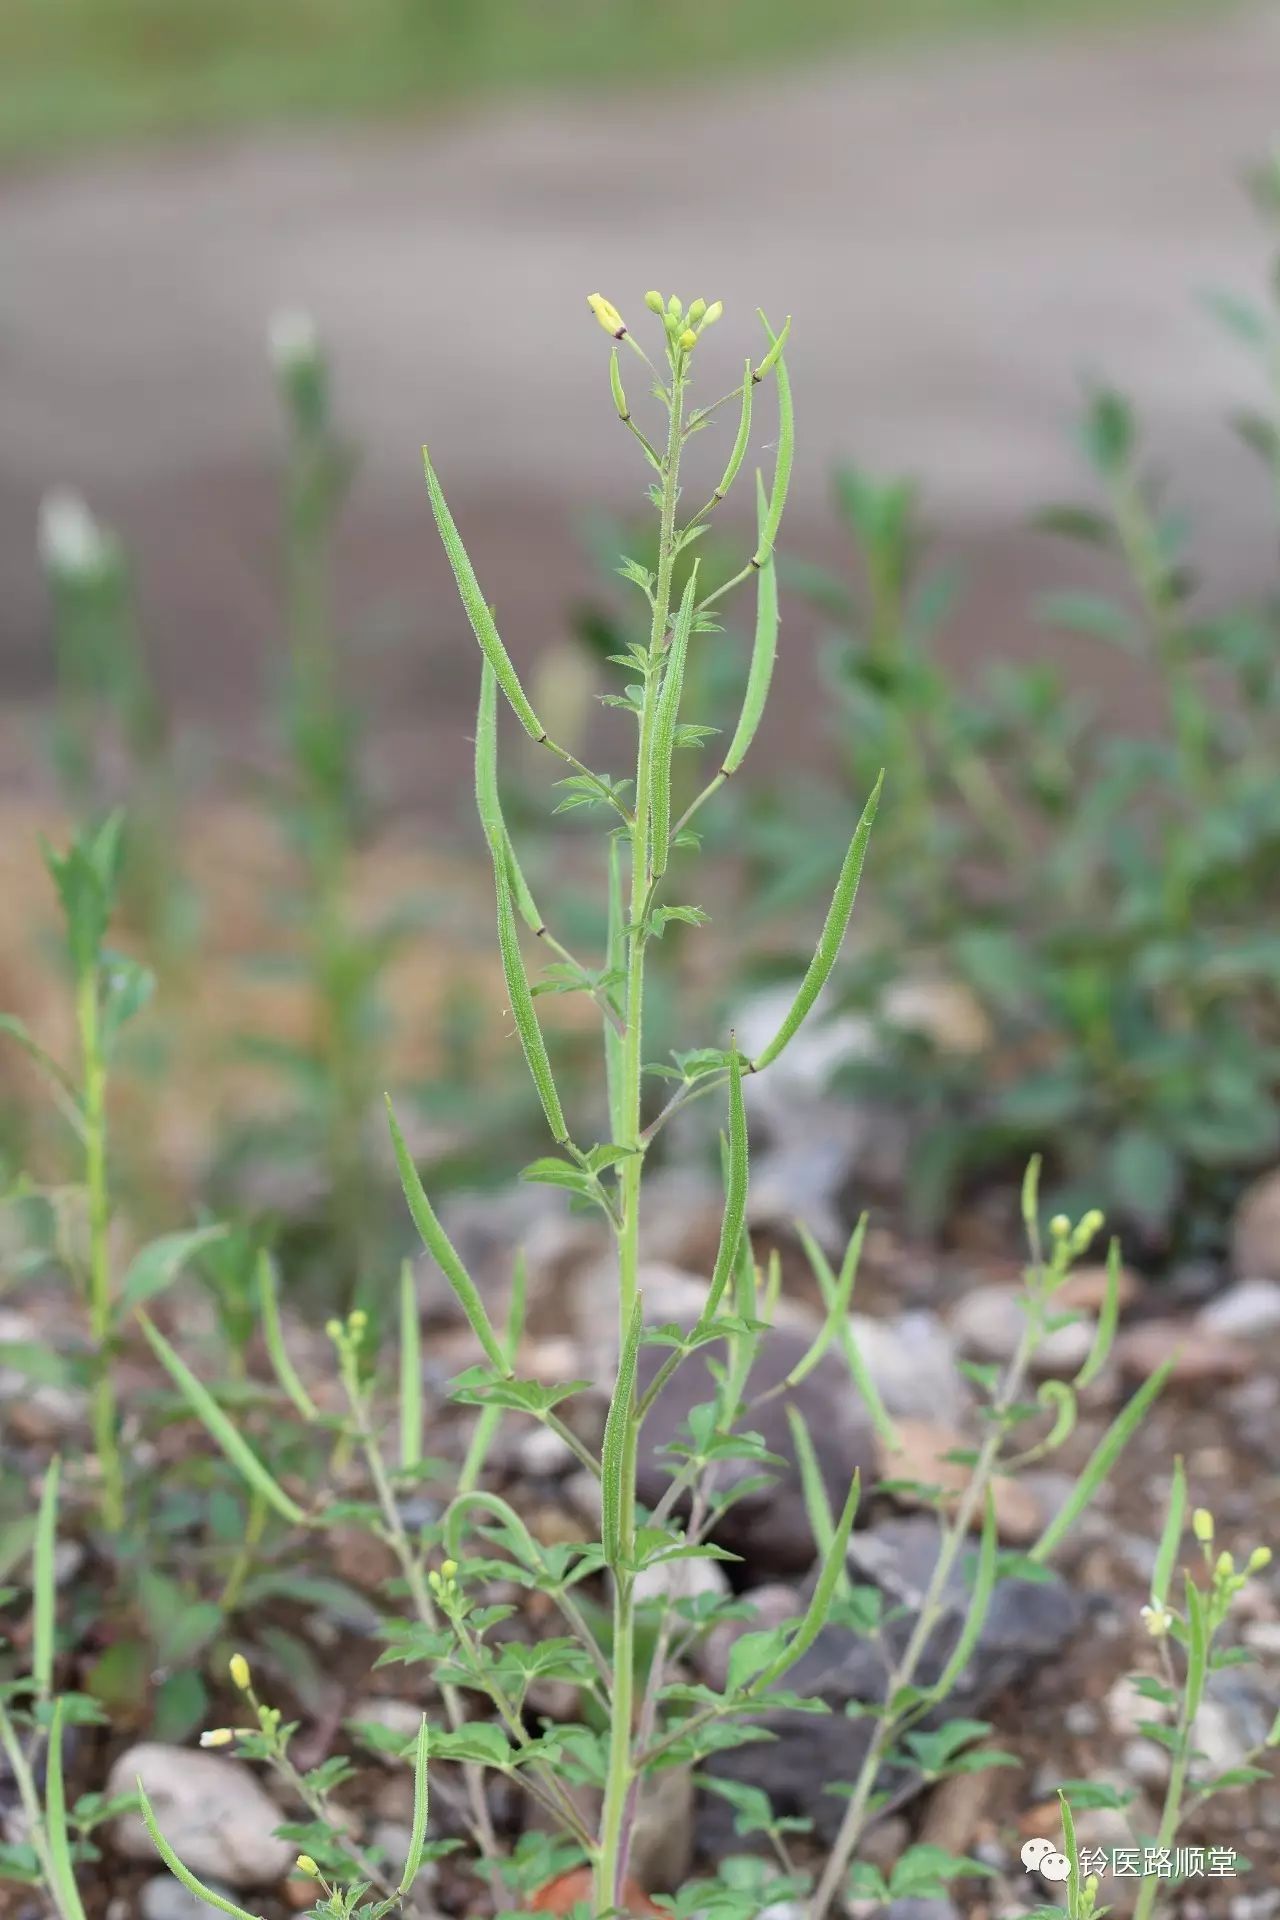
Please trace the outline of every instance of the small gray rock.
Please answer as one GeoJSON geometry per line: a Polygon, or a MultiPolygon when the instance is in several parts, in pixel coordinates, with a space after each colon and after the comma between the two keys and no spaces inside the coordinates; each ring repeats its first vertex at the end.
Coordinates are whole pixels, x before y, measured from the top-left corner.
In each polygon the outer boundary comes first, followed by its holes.
{"type": "Polygon", "coordinates": [[[944,1425],[963,1427],[972,1408],[972,1395],[957,1365],[956,1351],[949,1332],[937,1313],[921,1308],[885,1320],[862,1314],[851,1315],[851,1325],[859,1352],[889,1414],[895,1418],[928,1420],[944,1425]]]}
{"type": "MultiPolygon", "coordinates": [[[[158,1824],[180,1859],[198,1876],[217,1878],[236,1889],[269,1885],[283,1877],[294,1861],[295,1848],[274,1834],[283,1816],[246,1764],[219,1755],[152,1743],[141,1743],[118,1755],[105,1787],[108,1797],[132,1793],[139,1778],[154,1810],[158,1824]]],[[[128,1812],[113,1821],[112,1835],[116,1849],[131,1859],[155,1861],[154,1845],[139,1812],[128,1812]]]]}
{"type": "Polygon", "coordinates": [[[1236,1338],[1254,1338],[1280,1330],[1280,1281],[1273,1278],[1247,1278],[1238,1282],[1201,1309],[1195,1323],[1215,1334],[1236,1338]]]}
{"type": "MultiPolygon", "coordinates": [[[[875,1432],[842,1360],[829,1352],[795,1388],[772,1395],[739,1425],[757,1434],[782,1464],[764,1469],[774,1475],[774,1484],[736,1500],[719,1522],[713,1536],[718,1544],[739,1555],[757,1578],[806,1571],[816,1557],[788,1415],[789,1406],[798,1410],[811,1436],[830,1504],[837,1512],[844,1504],[855,1470],[867,1486],[880,1472],[875,1432]]],[[[662,1449],[686,1440],[689,1412],[715,1397],[704,1349],[690,1356],[670,1379],[647,1418],[637,1470],[637,1497],[651,1508],[659,1502],[680,1460],[662,1449]]],[[[809,1349],[808,1334],[778,1325],[763,1335],[747,1388],[748,1401],[777,1389],[809,1349]]],[[[729,1488],[762,1472],[760,1461],[731,1458],[717,1467],[718,1485],[729,1488]]],[[[640,1350],[637,1387],[642,1394],[651,1383],[668,1350],[648,1345],[640,1350]]]]}
{"type": "MultiPolygon", "coordinates": [[[[137,1909],[139,1920],[208,1920],[210,1910],[207,1904],[199,1899],[168,1873],[163,1873],[147,1881],[137,1895],[137,1909]]],[[[232,1889],[207,1879],[209,1890],[223,1898],[232,1899],[232,1889]]]]}
{"type": "Polygon", "coordinates": [[[960,1920],[959,1909],[946,1897],[940,1899],[911,1897],[906,1897],[891,1901],[888,1906],[881,1910],[877,1920],[960,1920]]]}

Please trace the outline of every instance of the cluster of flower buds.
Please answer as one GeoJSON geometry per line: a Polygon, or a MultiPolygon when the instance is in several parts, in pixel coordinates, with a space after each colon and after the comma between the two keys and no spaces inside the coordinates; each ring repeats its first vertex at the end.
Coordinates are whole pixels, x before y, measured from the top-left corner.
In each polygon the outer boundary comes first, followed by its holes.
{"type": "Polygon", "coordinates": [[[1090,1209],[1074,1225],[1066,1214],[1057,1214],[1049,1221],[1049,1231],[1052,1243],[1051,1277],[1055,1279],[1065,1276],[1072,1264],[1086,1253],[1104,1225],[1104,1216],[1099,1209],[1090,1209]]]}
{"type": "Polygon", "coordinates": [[[1206,1508],[1197,1508],[1192,1515],[1192,1531],[1201,1547],[1205,1564],[1210,1574],[1210,1620],[1215,1626],[1225,1618],[1236,1595],[1242,1591],[1250,1577],[1264,1570],[1273,1561],[1271,1549],[1261,1545],[1251,1552],[1243,1568],[1238,1571],[1233,1553],[1224,1549],[1214,1553],[1215,1525],[1212,1514],[1206,1508]]]}
{"type": "Polygon", "coordinates": [[[232,1683],[254,1709],[258,1724],[254,1727],[220,1727],[204,1731],[199,1738],[201,1747],[209,1750],[225,1747],[238,1741],[260,1737],[273,1744],[277,1743],[282,1715],[280,1710],[267,1707],[258,1700],[254,1692],[251,1670],[243,1653],[236,1652],[229,1658],[228,1669],[232,1683]]]}
{"type": "Polygon", "coordinates": [[[687,353],[695,347],[700,334],[708,326],[715,324],[723,315],[723,303],[719,300],[709,303],[700,298],[694,300],[685,312],[677,295],[672,295],[665,301],[660,293],[654,290],[645,294],[645,303],[649,310],[661,318],[672,346],[687,353]]]}
{"type": "Polygon", "coordinates": [[[343,1358],[354,1358],[363,1343],[368,1327],[368,1314],[362,1309],[357,1308],[351,1311],[343,1321],[335,1316],[326,1323],[326,1333],[343,1358]]]}

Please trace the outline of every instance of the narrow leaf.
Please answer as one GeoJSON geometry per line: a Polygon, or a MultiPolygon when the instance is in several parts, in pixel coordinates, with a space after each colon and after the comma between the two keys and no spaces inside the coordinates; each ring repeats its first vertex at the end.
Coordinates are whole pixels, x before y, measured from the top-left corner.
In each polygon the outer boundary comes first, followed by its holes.
{"type": "Polygon", "coordinates": [[[1034,1561],[1046,1560],[1090,1502],[1168,1379],[1173,1363],[1171,1359],[1155,1371],[1141,1386],[1117,1416],[1099,1442],[1063,1506],[1027,1556],[1034,1561]]]}
{"type": "Polygon", "coordinates": [[[1167,1599],[1174,1567],[1184,1528],[1186,1497],[1186,1477],[1181,1456],[1175,1459],[1168,1510],[1158,1550],[1153,1573],[1151,1592],[1152,1606],[1162,1610],[1167,1599]]]}
{"type": "Polygon", "coordinates": [[[409,1472],[417,1466],[422,1456],[423,1409],[422,1402],[421,1336],[416,1291],[411,1264],[407,1259],[401,1263],[399,1301],[400,1348],[399,1355],[399,1407],[400,1463],[402,1471],[409,1472]]]}
{"type": "Polygon", "coordinates": [[[223,1224],[160,1236],[141,1249],[129,1266],[121,1284],[121,1299],[125,1308],[142,1305],[170,1285],[185,1264],[202,1248],[224,1237],[227,1230],[223,1224]]]}
{"type": "MultiPolygon", "coordinates": [[[[791,1404],[786,1409],[799,1469],[806,1512],[819,1558],[825,1559],[831,1552],[835,1538],[836,1526],[810,1431],[797,1405],[791,1404]]],[[[848,1585],[847,1569],[842,1568],[837,1590],[842,1592],[848,1585]]]]}
{"type": "Polygon", "coordinates": [[[271,1258],[264,1249],[259,1256],[257,1272],[259,1307],[266,1347],[279,1383],[296,1409],[306,1421],[313,1422],[319,1418],[319,1411],[296,1370],[286,1348],[280,1317],[277,1278],[271,1258]]]}
{"type": "Polygon", "coordinates": [[[507,865],[500,855],[494,854],[494,869],[497,906],[498,938],[509,1002],[527,1064],[554,1139],[560,1145],[568,1144],[568,1132],[555,1084],[545,1043],[537,1017],[520,947],[507,865]]]}
{"type": "Polygon", "coordinates": [[[940,1701],[947,1698],[963,1673],[976,1646],[986,1620],[995,1583],[998,1560],[998,1541],[993,1493],[989,1484],[984,1490],[984,1511],[975,1584],[961,1632],[943,1673],[931,1691],[932,1697],[940,1701]]]}
{"type": "Polygon", "coordinates": [[[828,1619],[832,1600],[844,1574],[848,1541],[860,1499],[860,1474],[855,1472],[843,1510],[837,1523],[808,1607],[797,1632],[784,1653],[768,1672],[764,1684],[771,1685],[799,1660],[813,1643],[828,1619]]]}
{"type": "Polygon", "coordinates": [[[305,1513],[281,1487],[207,1389],[191,1371],[145,1313],[139,1311],[138,1320],[152,1349],[199,1420],[245,1480],[258,1491],[274,1510],[293,1524],[306,1525],[305,1513]]]}
{"type": "Polygon", "coordinates": [[[56,1575],[55,1560],[60,1461],[55,1455],[46,1469],[37,1516],[33,1553],[33,1610],[32,1677],[38,1698],[43,1702],[51,1698],[56,1634],[56,1575]]]}
{"type": "Polygon", "coordinates": [[[1091,1349],[1074,1382],[1077,1391],[1087,1387],[1098,1375],[1109,1356],[1118,1323],[1120,1287],[1120,1242],[1113,1237],[1108,1252],[1106,1289],[1091,1349]]]}
{"type": "Polygon", "coordinates": [[[488,1357],[503,1377],[510,1377],[510,1369],[477,1289],[444,1231],[427,1197],[387,1096],[387,1108],[394,1153],[407,1203],[419,1234],[453,1291],[472,1329],[488,1357]]]}
{"type": "Polygon", "coordinates": [[[50,1728],[46,1764],[45,1791],[45,1824],[55,1900],[62,1920],[85,1920],[85,1913],[76,1882],[67,1818],[63,1754],[63,1725],[65,1702],[59,1699],[54,1706],[50,1728]]]}
{"type": "MultiPolygon", "coordinates": [[[[788,1386],[795,1387],[817,1366],[843,1325],[847,1324],[853,1291],[869,1218],[865,1211],[860,1217],[849,1240],[839,1276],[825,1298],[826,1316],[808,1349],[787,1376],[788,1386]]],[[[823,1256],[823,1264],[829,1276],[830,1270],[823,1256]]]]}
{"type": "Polygon", "coordinates": [[[461,600],[479,644],[496,677],[498,683],[525,731],[536,741],[546,739],[546,733],[528,700],[498,632],[492,613],[481,591],[473,568],[445,500],[425,446],[423,452],[425,477],[438,530],[453,572],[461,600]]]}

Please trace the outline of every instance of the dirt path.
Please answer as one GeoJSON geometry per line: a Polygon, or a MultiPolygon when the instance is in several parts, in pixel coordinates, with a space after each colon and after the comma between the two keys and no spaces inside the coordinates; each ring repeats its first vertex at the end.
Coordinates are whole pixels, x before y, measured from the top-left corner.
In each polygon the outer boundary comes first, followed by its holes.
{"type": "Polygon", "coordinates": [[[419,717],[470,708],[470,664],[421,498],[416,446],[427,436],[490,590],[502,601],[517,654],[557,630],[574,504],[638,501],[644,478],[619,443],[605,388],[605,356],[582,300],[597,285],[636,314],[648,284],[724,298],[729,313],[713,341],[727,374],[751,341],[751,307],[793,311],[802,454],[793,540],[815,552],[834,544],[823,499],[827,469],[841,455],[924,475],[939,525],[976,556],[979,585],[968,648],[1000,646],[1044,557],[1009,539],[1030,504],[1076,481],[1068,424],[1082,372],[1101,365],[1138,393],[1181,495],[1202,514],[1215,567],[1239,580],[1271,567],[1264,491],[1218,419],[1250,394],[1250,370],[1194,303],[1198,288],[1259,283],[1264,249],[1235,175],[1274,136],[1280,85],[1280,14],[1251,10],[1127,36],[851,62],[723,93],[511,105],[439,130],[247,141],[4,181],[0,210],[0,692],[29,698],[47,684],[42,596],[29,549],[37,499],[50,483],[78,483],[138,547],[154,641],[191,711],[242,718],[273,619],[275,421],[262,350],[263,316],[284,303],[311,306],[334,344],[345,414],[368,450],[347,553],[352,603],[378,602],[386,627],[432,638],[391,676],[419,717]]]}

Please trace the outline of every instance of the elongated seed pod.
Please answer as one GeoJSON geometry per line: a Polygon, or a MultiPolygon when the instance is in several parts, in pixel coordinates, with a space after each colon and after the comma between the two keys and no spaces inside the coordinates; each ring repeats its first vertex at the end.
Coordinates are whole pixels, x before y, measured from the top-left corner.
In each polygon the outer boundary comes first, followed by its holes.
{"type": "Polygon", "coordinates": [[[651,872],[655,879],[665,872],[669,852],[672,761],[696,598],[697,562],[690,572],[676,618],[656,708],[652,752],[651,801],[651,872]]]}
{"type": "Polygon", "coordinates": [[[713,504],[723,500],[731,488],[741,466],[749,440],[752,416],[753,386],[751,367],[749,360],[745,365],[740,418],[737,435],[723,475],[712,496],[713,504]]]}
{"type": "Polygon", "coordinates": [[[491,611],[482,593],[471,562],[449,510],[425,446],[423,454],[425,476],[434,516],[466,613],[483,653],[492,666],[499,685],[525,731],[536,741],[544,740],[546,733],[525,694],[513,665],[500,637],[491,611]]]}
{"type": "Polygon", "coordinates": [[[998,1540],[993,1491],[989,1481],[983,1490],[983,1521],[976,1574],[967,1612],[959,1637],[943,1672],[929,1693],[934,1700],[946,1700],[969,1662],[987,1619],[995,1583],[998,1560],[998,1540]]]}
{"type": "MultiPolygon", "coordinates": [[[[775,563],[771,553],[757,572],[757,599],[755,632],[746,688],[738,724],[721,766],[721,772],[730,777],[741,765],[758,729],[768,698],[775,663],[779,624],[778,588],[775,563]]],[[[767,505],[761,477],[757,472],[757,506],[758,528],[762,534],[767,514],[767,505]]]]}
{"type": "Polygon", "coordinates": [[[754,1064],[758,1071],[778,1057],[805,1019],[830,975],[842,944],[854,902],[869,837],[878,806],[884,778],[881,772],[855,831],[843,864],[815,953],[790,1009],[772,1040],[757,1057],[754,1064]]]}
{"type": "Polygon", "coordinates": [[[422,1864],[427,1840],[429,1809],[429,1773],[430,1739],[429,1724],[424,1714],[420,1720],[415,1750],[412,1823],[408,1850],[397,1891],[403,1896],[412,1890],[422,1864]]]}
{"type": "Polygon", "coordinates": [[[435,1260],[486,1355],[504,1378],[510,1378],[512,1370],[490,1321],[479,1292],[439,1221],[428,1199],[388,1097],[387,1104],[388,1120],[396,1162],[409,1210],[424,1245],[435,1260]]]}
{"type": "Polygon", "coordinates": [[[39,1503],[34,1540],[32,1582],[33,1596],[32,1677],[38,1699],[43,1702],[52,1698],[56,1630],[56,1600],[57,1578],[56,1555],[57,1514],[61,1462],[55,1455],[46,1469],[39,1503]]]}
{"type": "Polygon", "coordinates": [[[277,1276],[270,1256],[264,1248],[260,1253],[257,1268],[257,1288],[260,1318],[269,1358],[280,1384],[301,1416],[310,1423],[319,1419],[319,1411],[298,1374],[286,1347],[280,1316],[277,1276]]]}
{"type": "Polygon", "coordinates": [[[478,814],[493,858],[504,860],[516,906],[521,916],[536,935],[543,932],[544,924],[512,845],[502,812],[497,776],[497,679],[490,663],[486,657],[482,662],[481,688],[478,708],[475,751],[475,788],[478,814]]]}
{"type": "Polygon", "coordinates": [[[780,358],[788,338],[791,324],[791,316],[788,316],[779,334],[775,337],[770,333],[772,344],[764,357],[753,373],[753,381],[758,384],[765,378],[780,358]]]}
{"type": "Polygon", "coordinates": [[[747,1126],[742,1087],[742,1061],[735,1047],[731,1054],[729,1073],[729,1137],[725,1184],[725,1204],[717,1256],[707,1297],[699,1323],[705,1326],[713,1319],[735,1268],[745,1223],[749,1178],[749,1155],[747,1126]]]}
{"type": "MultiPolygon", "coordinates": [[[[608,901],[606,971],[608,975],[622,974],[626,964],[626,914],[623,889],[620,835],[616,830],[609,835],[608,870],[608,901]]],[[[603,1023],[605,1064],[612,1140],[621,1140],[626,1132],[624,1109],[625,1073],[623,1039],[611,1019],[603,1023]]],[[[612,984],[605,990],[611,995],[617,990],[612,984]]]]}
{"type": "Polygon", "coordinates": [[[633,1401],[642,1315],[641,1301],[637,1296],[620,1356],[602,1442],[601,1515],[601,1539],[607,1564],[616,1569],[629,1551],[627,1464],[633,1424],[633,1401]]]}
{"type": "MultiPolygon", "coordinates": [[[[756,552],[751,564],[761,568],[772,552],[781,523],[789,487],[794,455],[794,410],[785,359],[779,350],[776,361],[776,375],[779,415],[779,432],[773,480],[765,523],[756,552]]],[[[780,346],[780,337],[774,341],[775,348],[780,346]]]]}
{"type": "Polygon", "coordinates": [[[753,1682],[753,1691],[762,1691],[773,1684],[806,1653],[828,1621],[832,1598],[846,1571],[846,1554],[849,1537],[860,1500],[860,1471],[855,1471],[844,1506],[821,1564],[818,1580],[799,1628],[783,1652],[766,1671],[753,1682]]]}
{"type": "Polygon", "coordinates": [[[610,364],[610,381],[613,400],[620,419],[625,422],[630,420],[630,412],[623,387],[619,366],[617,348],[612,349],[610,364]]]}
{"type": "Polygon", "coordinates": [[[422,1456],[423,1412],[422,1389],[421,1336],[416,1287],[411,1263],[407,1259],[401,1262],[399,1296],[399,1408],[400,1465],[402,1472],[410,1472],[418,1466],[422,1456]]]}
{"type": "Polygon", "coordinates": [[[495,852],[494,861],[499,946],[510,1006],[527,1064],[554,1139],[559,1146],[568,1143],[568,1133],[543,1036],[535,1013],[532,995],[521,951],[507,863],[501,853],[495,852]]]}

